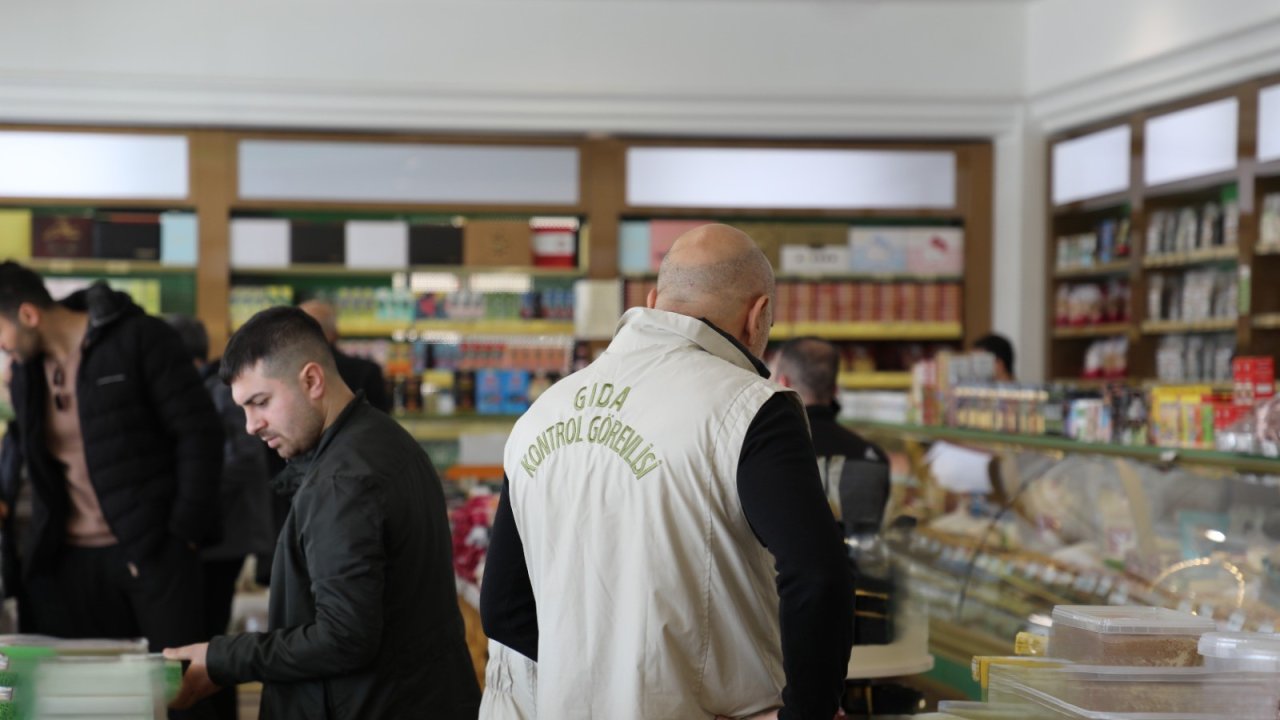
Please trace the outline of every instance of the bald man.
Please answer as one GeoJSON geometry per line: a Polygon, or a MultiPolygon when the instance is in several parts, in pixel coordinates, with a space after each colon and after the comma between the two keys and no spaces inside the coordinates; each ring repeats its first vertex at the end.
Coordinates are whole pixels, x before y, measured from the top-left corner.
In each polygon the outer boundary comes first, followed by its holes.
{"type": "Polygon", "coordinates": [[[300,304],[299,307],[319,323],[331,348],[340,377],[351,389],[364,392],[366,400],[374,407],[388,414],[392,411],[393,403],[388,395],[382,369],[377,363],[366,359],[345,354],[338,349],[336,344],[339,338],[336,311],[331,304],[323,300],[313,299],[300,304]]]}
{"type": "Polygon", "coordinates": [[[536,716],[546,718],[678,718],[747,717],[828,720],[837,712],[852,641],[852,588],[839,533],[822,490],[801,399],[770,380],[760,357],[767,344],[774,306],[774,276],[768,261],[748,236],[725,225],[707,225],[679,237],[661,265],[657,285],[645,307],[626,312],[608,349],[591,365],[550,388],[517,423],[505,449],[506,482],[494,525],[481,596],[482,619],[489,637],[537,662],[536,716]]]}

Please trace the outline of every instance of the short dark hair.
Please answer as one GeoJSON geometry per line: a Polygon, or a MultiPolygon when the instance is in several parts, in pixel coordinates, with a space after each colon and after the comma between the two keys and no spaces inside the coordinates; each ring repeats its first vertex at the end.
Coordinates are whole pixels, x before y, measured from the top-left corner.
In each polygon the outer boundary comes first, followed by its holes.
{"type": "Polygon", "coordinates": [[[810,396],[816,404],[827,404],[833,400],[839,372],[839,352],[832,343],[817,337],[808,336],[792,339],[780,348],[778,370],[780,374],[786,374],[792,381],[797,391],[810,396]]]}
{"type": "Polygon", "coordinates": [[[972,344],[974,349],[988,352],[1003,363],[1008,373],[1011,377],[1015,375],[1015,356],[1012,344],[1005,336],[995,333],[991,333],[980,338],[972,344]]]}
{"type": "Polygon", "coordinates": [[[228,385],[249,368],[261,361],[273,366],[284,364],[290,369],[299,368],[309,362],[316,362],[336,376],[336,367],[332,353],[320,325],[310,316],[296,307],[281,306],[267,309],[256,314],[231,336],[221,360],[218,377],[228,385]]]}
{"type": "Polygon", "coordinates": [[[193,360],[204,362],[208,360],[209,344],[208,334],[204,325],[199,319],[187,315],[173,314],[164,318],[176,332],[181,339],[185,348],[193,360]]]}
{"type": "Polygon", "coordinates": [[[41,276],[30,269],[16,262],[10,260],[0,263],[0,313],[11,318],[16,317],[19,307],[23,304],[28,303],[45,310],[52,306],[54,302],[45,285],[41,276]]]}

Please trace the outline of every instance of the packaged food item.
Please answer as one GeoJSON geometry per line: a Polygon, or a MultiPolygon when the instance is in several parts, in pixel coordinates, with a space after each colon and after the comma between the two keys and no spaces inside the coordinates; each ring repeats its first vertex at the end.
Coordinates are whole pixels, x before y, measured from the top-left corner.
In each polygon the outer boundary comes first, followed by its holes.
{"type": "Polygon", "coordinates": [[[1052,614],[1053,625],[1049,648],[1051,656],[1079,663],[1118,666],[1187,667],[1198,666],[1201,660],[1197,647],[1200,635],[1217,630],[1214,620],[1163,608],[1150,607],[1078,606],[1056,606],[1052,614]]]}
{"type": "Polygon", "coordinates": [[[1280,635],[1268,633],[1212,632],[1201,636],[1198,647],[1206,668],[1226,672],[1261,672],[1280,673],[1280,635]]]}

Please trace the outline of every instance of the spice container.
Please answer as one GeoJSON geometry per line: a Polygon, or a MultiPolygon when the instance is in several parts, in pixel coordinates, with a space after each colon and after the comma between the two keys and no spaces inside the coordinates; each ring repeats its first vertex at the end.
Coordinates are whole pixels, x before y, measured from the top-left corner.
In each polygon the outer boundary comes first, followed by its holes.
{"type": "Polygon", "coordinates": [[[1163,608],[1098,606],[1057,606],[1052,613],[1053,623],[1048,655],[1082,664],[1121,666],[1186,667],[1201,665],[1198,645],[1200,635],[1217,630],[1214,620],[1163,608]]]}
{"type": "Polygon", "coordinates": [[[1214,633],[1203,634],[1199,642],[1199,653],[1203,656],[1205,668],[1225,672],[1280,672],[1280,635],[1261,633],[1214,633]]]}

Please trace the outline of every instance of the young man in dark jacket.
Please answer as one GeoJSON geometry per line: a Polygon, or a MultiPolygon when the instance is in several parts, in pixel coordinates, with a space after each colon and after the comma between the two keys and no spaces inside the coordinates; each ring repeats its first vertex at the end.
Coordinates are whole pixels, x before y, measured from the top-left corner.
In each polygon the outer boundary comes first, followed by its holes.
{"type": "Polygon", "coordinates": [[[146,637],[154,649],[200,640],[203,634],[200,547],[218,538],[218,491],[222,457],[222,430],[216,412],[177,335],[162,320],[148,316],[126,296],[100,282],[55,304],[38,275],[14,262],[0,263],[0,347],[18,359],[10,390],[33,489],[33,515],[23,550],[24,591],[19,601],[22,631],[68,637],[146,637]]]}
{"type": "Polygon", "coordinates": [[[339,377],[320,325],[298,308],[272,308],[256,315],[233,336],[222,358],[220,374],[247,415],[247,430],[291,462],[275,483],[292,495],[292,507],[276,547],[271,589],[268,632],[216,637],[209,643],[166,651],[167,657],[191,661],[176,707],[205,696],[223,684],[263,681],[262,719],[398,720],[402,718],[475,719],[480,698],[466,645],[453,577],[450,538],[441,484],[427,455],[403,427],[352,392],[339,377]]]}

